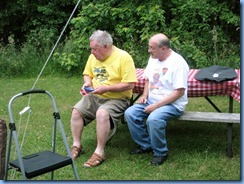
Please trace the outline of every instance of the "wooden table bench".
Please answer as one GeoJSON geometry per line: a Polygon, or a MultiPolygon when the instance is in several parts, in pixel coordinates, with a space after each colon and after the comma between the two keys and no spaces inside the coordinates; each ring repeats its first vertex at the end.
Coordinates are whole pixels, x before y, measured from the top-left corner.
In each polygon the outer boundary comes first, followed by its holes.
{"type": "Polygon", "coordinates": [[[178,120],[191,121],[212,122],[227,123],[240,123],[240,114],[238,113],[227,113],[209,112],[203,112],[187,111],[189,112],[184,112],[182,116],[178,118],[178,120]]]}
{"type": "Polygon", "coordinates": [[[210,122],[227,123],[227,155],[228,157],[232,157],[233,156],[232,143],[232,135],[233,137],[232,131],[232,127],[233,123],[235,123],[239,124],[240,122],[240,114],[238,113],[228,113],[210,112],[194,112],[196,111],[188,112],[186,110],[182,116],[178,118],[178,120],[185,121],[204,122],[210,122]]]}

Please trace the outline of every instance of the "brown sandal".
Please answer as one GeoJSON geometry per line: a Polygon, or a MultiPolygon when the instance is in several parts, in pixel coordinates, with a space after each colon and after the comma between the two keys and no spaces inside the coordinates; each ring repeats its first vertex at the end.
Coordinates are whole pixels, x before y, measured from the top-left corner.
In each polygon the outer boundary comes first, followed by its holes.
{"type": "Polygon", "coordinates": [[[82,147],[80,148],[79,148],[76,146],[72,146],[71,151],[71,155],[74,160],[78,158],[80,155],[81,154],[83,153],[82,147]]]}
{"type": "Polygon", "coordinates": [[[90,159],[82,166],[87,167],[94,167],[100,165],[105,159],[105,157],[103,156],[101,156],[94,152],[90,159]]]}

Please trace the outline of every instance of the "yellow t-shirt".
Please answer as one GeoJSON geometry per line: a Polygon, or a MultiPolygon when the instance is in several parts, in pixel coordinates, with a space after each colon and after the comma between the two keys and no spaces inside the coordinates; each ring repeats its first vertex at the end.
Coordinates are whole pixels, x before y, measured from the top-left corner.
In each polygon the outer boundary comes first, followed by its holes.
{"type": "MultiPolygon", "coordinates": [[[[122,82],[137,82],[136,72],[133,59],[132,58],[127,52],[118,48],[114,46],[114,50],[113,52],[106,60],[102,62],[96,59],[94,55],[92,54],[90,55],[86,64],[86,66],[83,72],[83,75],[87,75],[91,77],[92,79],[92,86],[95,88],[99,86],[116,84],[122,82]]],[[[123,98],[131,98],[132,94],[132,90],[125,90],[127,91],[117,92],[107,92],[97,96],[104,98],[116,98],[114,99],[123,98]]]]}

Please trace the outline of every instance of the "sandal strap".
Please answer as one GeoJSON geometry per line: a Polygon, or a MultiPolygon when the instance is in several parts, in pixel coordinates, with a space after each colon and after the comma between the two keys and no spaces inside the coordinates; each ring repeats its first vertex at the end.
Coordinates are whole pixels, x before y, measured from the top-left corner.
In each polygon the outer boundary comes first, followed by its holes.
{"type": "Polygon", "coordinates": [[[101,156],[94,152],[90,159],[84,164],[84,167],[94,167],[100,165],[105,159],[105,157],[103,156],[101,156]]]}
{"type": "Polygon", "coordinates": [[[80,155],[82,152],[82,145],[80,148],[76,146],[72,146],[71,149],[71,155],[73,159],[77,159],[80,155]]]}

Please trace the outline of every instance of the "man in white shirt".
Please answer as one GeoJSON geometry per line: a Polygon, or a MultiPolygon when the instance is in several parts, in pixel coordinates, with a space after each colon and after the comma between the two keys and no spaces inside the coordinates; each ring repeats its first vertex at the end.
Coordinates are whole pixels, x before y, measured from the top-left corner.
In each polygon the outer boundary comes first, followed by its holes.
{"type": "Polygon", "coordinates": [[[148,51],[150,55],[149,61],[144,73],[146,80],[143,94],[136,103],[125,111],[125,120],[127,121],[129,130],[133,140],[139,145],[139,148],[132,151],[131,154],[139,154],[153,152],[153,158],[150,163],[153,165],[160,165],[165,161],[168,156],[168,148],[165,133],[168,120],[181,116],[188,102],[187,97],[187,83],[189,68],[188,64],[182,56],[175,52],[170,47],[170,41],[166,35],[160,33],[150,37],[148,51]]]}

